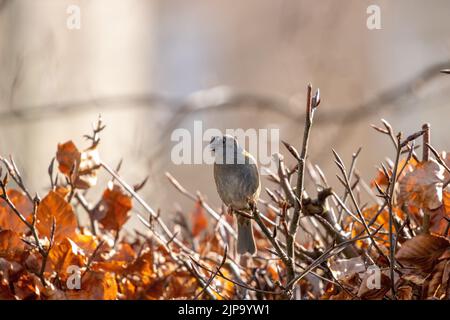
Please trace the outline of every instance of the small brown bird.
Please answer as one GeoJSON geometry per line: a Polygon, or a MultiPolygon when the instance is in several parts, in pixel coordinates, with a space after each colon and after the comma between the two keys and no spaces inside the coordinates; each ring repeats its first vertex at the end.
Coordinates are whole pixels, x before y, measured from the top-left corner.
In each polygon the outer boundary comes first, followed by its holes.
{"type": "Polygon", "coordinates": [[[240,254],[248,254],[253,255],[256,253],[256,249],[251,220],[243,215],[236,212],[237,210],[250,214],[250,207],[249,203],[256,203],[258,199],[260,191],[260,179],[257,164],[253,156],[242,148],[234,137],[229,135],[216,136],[211,139],[210,146],[215,156],[214,171],[214,177],[218,193],[221,199],[237,217],[238,234],[237,245],[237,252],[240,254]]]}

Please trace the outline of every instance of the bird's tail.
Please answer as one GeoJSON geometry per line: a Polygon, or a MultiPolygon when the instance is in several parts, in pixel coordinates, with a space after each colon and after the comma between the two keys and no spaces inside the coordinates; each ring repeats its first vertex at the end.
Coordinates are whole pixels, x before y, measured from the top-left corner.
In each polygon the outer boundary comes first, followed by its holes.
{"type": "Polygon", "coordinates": [[[253,232],[252,223],[250,219],[240,216],[237,220],[237,228],[238,233],[237,244],[237,254],[248,254],[252,256],[256,254],[256,247],[253,232]]]}

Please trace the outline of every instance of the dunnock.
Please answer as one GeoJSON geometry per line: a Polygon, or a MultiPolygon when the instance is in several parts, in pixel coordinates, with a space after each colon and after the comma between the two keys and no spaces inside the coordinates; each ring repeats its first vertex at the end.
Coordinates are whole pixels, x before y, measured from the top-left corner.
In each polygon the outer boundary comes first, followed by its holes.
{"type": "Polygon", "coordinates": [[[256,253],[256,249],[251,220],[243,215],[236,212],[238,210],[250,214],[251,209],[249,203],[256,203],[258,199],[260,191],[260,181],[258,169],[256,162],[252,155],[242,148],[234,137],[229,135],[216,136],[211,139],[210,146],[215,156],[214,171],[214,177],[218,193],[222,201],[228,206],[229,210],[237,216],[238,235],[237,244],[237,252],[240,254],[248,254],[253,255],[256,253]]]}

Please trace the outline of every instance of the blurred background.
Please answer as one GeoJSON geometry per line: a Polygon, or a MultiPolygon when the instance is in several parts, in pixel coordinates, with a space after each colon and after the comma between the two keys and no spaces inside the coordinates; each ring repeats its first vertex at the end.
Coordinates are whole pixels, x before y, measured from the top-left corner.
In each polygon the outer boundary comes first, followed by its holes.
{"type": "MultiPolygon", "coordinates": [[[[47,167],[56,150],[57,143],[72,139],[81,148],[88,146],[81,136],[90,132],[91,124],[100,113],[107,126],[102,135],[100,150],[103,160],[114,167],[123,158],[121,173],[130,184],[138,183],[149,174],[149,180],[142,192],[150,204],[167,215],[175,213],[177,202],[187,214],[194,206],[169,184],[164,174],[167,170],[192,192],[200,190],[215,209],[222,205],[215,191],[211,165],[174,165],[171,160],[171,134],[177,127],[192,130],[195,119],[203,121],[203,128],[256,128],[280,128],[280,138],[299,147],[302,137],[305,94],[307,83],[320,88],[322,100],[312,133],[309,160],[321,167],[333,185],[337,185],[331,148],[336,149],[348,164],[352,153],[363,146],[357,165],[362,176],[368,181],[376,174],[376,165],[395,154],[391,141],[370,128],[370,123],[379,124],[380,117],[386,119],[397,129],[409,134],[419,129],[424,122],[431,122],[433,144],[438,150],[449,149],[450,77],[439,73],[440,69],[450,67],[450,2],[446,0],[427,1],[423,0],[372,1],[352,0],[295,0],[286,1],[252,0],[236,2],[211,0],[84,0],[0,0],[0,156],[13,154],[31,190],[43,194],[48,186],[47,167]],[[372,4],[380,6],[381,30],[367,29],[367,7],[372,4]],[[71,4],[80,7],[80,29],[67,28],[68,8],[71,4]]],[[[87,197],[94,200],[99,195],[94,192],[87,197]]],[[[134,216],[128,226],[138,225],[134,216]]],[[[279,151],[288,154],[281,145],[279,151]]]]}

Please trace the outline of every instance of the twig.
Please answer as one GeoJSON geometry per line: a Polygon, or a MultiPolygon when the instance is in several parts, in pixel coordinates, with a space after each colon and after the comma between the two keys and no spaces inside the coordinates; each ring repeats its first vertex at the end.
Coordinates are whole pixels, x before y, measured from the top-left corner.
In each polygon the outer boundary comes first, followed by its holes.
{"type": "Polygon", "coordinates": [[[103,240],[101,241],[100,241],[89,258],[86,264],[86,268],[83,272],[81,276],[81,281],[85,275],[90,269],[93,262],[96,257],[98,252],[103,245],[105,241],[103,240]]]}
{"type": "Polygon", "coordinates": [[[312,263],[299,275],[294,278],[288,285],[292,287],[300,280],[308,274],[313,269],[319,265],[324,261],[332,256],[338,254],[346,246],[354,242],[359,240],[363,240],[373,236],[379,231],[380,228],[376,230],[371,234],[366,236],[361,236],[365,231],[361,231],[357,236],[342,243],[335,246],[333,246],[328,249],[312,263]]]}
{"type": "Polygon", "coordinates": [[[12,156],[9,156],[10,160],[10,161],[2,157],[0,157],[0,162],[3,162],[8,171],[8,172],[11,177],[25,194],[32,203],[33,199],[33,198],[28,190],[25,185],[21,174],[12,156]]]}
{"type": "Polygon", "coordinates": [[[345,167],[345,166],[342,160],[335,150],[332,150],[335,158],[335,162],[340,170],[342,174],[343,180],[345,186],[348,190],[350,197],[358,215],[360,222],[363,226],[373,245],[382,256],[384,256],[384,254],[376,242],[371,235],[369,228],[369,227],[366,222],[363,214],[352,190],[345,167]]]}
{"type": "Polygon", "coordinates": [[[231,225],[226,221],[205,202],[204,200],[197,196],[197,197],[185,189],[170,173],[166,172],[165,174],[168,179],[175,188],[181,193],[186,196],[190,199],[195,202],[200,201],[200,205],[219,223],[222,224],[234,239],[237,239],[237,235],[235,231],[231,225]]]}
{"type": "Polygon", "coordinates": [[[84,210],[85,210],[89,217],[91,229],[91,231],[94,236],[97,235],[97,227],[96,222],[94,218],[93,210],[90,208],[88,203],[84,197],[83,195],[78,192],[75,192],[75,198],[84,210]]]}
{"type": "Polygon", "coordinates": [[[224,250],[223,258],[221,262],[214,273],[211,276],[203,288],[193,299],[196,300],[200,297],[212,282],[217,275],[220,271],[220,270],[224,265],[226,261],[227,257],[227,253],[228,247],[227,245],[224,250]]]}
{"type": "MultiPolygon", "coordinates": [[[[283,294],[283,292],[279,292],[263,290],[251,287],[243,283],[241,283],[230,278],[226,276],[220,271],[219,271],[216,276],[220,277],[238,286],[246,289],[252,291],[260,293],[268,294],[279,295],[283,294]]],[[[199,262],[194,260],[195,259],[191,259],[196,265],[205,270],[211,273],[215,272],[211,270],[203,265],[199,262]]]]}
{"type": "MultiPolygon", "coordinates": [[[[320,94],[318,89],[314,97],[312,97],[312,87],[309,83],[307,90],[306,113],[305,120],[305,124],[301,154],[298,161],[296,193],[297,199],[295,199],[293,216],[290,222],[288,236],[286,240],[287,244],[287,255],[289,258],[287,268],[287,282],[290,283],[295,276],[295,262],[294,264],[295,254],[294,245],[299,223],[300,216],[302,209],[302,201],[304,186],[304,181],[305,163],[307,155],[310,135],[313,119],[315,109],[318,105],[320,100],[320,94]]],[[[286,286],[286,290],[289,292],[294,288],[290,286],[286,286]]]]}
{"type": "MultiPolygon", "coordinates": [[[[395,253],[393,228],[394,202],[393,204],[395,187],[397,179],[397,173],[398,167],[401,151],[401,133],[397,134],[396,155],[396,159],[394,164],[393,171],[389,184],[388,202],[389,216],[389,230],[390,260],[389,258],[390,267],[391,289],[392,297],[395,301],[396,297],[395,282],[394,276],[395,258],[395,253]]],[[[426,147],[423,148],[426,149],[426,147]]]]}
{"type": "MultiPolygon", "coordinates": [[[[133,188],[129,185],[113,170],[105,163],[101,161],[101,166],[118,181],[118,183],[122,185],[141,205],[158,223],[164,232],[169,238],[173,238],[173,234],[167,226],[151,207],[140,197],[140,195],[135,192],[133,188]]],[[[176,238],[172,240],[180,247],[188,251],[192,251],[186,247],[183,243],[176,238]]]]}

